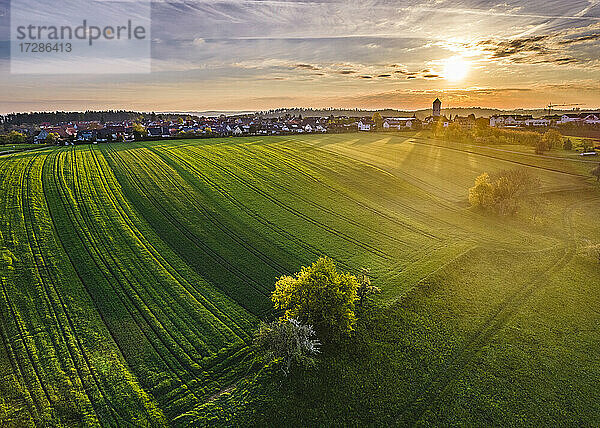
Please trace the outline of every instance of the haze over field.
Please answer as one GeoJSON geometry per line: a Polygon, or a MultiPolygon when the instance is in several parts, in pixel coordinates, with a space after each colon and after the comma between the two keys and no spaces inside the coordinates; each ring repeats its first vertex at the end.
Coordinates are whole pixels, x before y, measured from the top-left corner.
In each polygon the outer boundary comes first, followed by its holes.
{"type": "MultiPolygon", "coordinates": [[[[207,1],[159,1],[152,4],[152,74],[43,76],[44,90],[39,89],[39,76],[8,75],[9,0],[0,0],[0,68],[3,74],[0,84],[0,112],[62,109],[69,110],[116,108],[140,110],[258,110],[285,106],[419,109],[429,105],[432,97],[443,96],[446,106],[480,106],[497,108],[542,107],[549,103],[579,103],[583,107],[596,107],[600,86],[598,82],[598,39],[600,35],[600,4],[597,0],[555,1],[423,1],[318,1],[314,2],[227,0],[216,3],[207,1]]],[[[22,0],[31,3],[32,10],[40,7],[41,0],[22,0]]]]}

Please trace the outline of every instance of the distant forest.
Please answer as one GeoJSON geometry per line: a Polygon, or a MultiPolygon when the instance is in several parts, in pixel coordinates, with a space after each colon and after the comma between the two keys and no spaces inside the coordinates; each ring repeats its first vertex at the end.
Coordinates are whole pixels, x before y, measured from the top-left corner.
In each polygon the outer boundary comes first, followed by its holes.
{"type": "Polygon", "coordinates": [[[65,111],[47,112],[13,113],[0,116],[0,122],[6,126],[18,126],[30,124],[39,124],[47,122],[53,124],[78,121],[83,122],[89,121],[112,122],[118,122],[128,120],[146,120],[167,119],[174,115],[151,113],[145,113],[121,110],[108,110],[106,111],[65,112],[65,111]]]}

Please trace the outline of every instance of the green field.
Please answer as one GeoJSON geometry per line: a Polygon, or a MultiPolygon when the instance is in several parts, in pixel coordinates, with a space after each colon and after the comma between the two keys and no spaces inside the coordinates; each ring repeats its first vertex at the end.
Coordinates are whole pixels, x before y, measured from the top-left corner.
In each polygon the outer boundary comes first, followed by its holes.
{"type": "Polygon", "coordinates": [[[600,243],[600,191],[588,174],[595,163],[550,156],[540,157],[521,150],[500,150],[433,140],[424,134],[349,134],[288,137],[266,137],[60,147],[0,157],[0,286],[0,426],[239,425],[541,425],[600,425],[600,292],[600,265],[585,249],[589,243],[600,243]],[[274,318],[269,297],[277,277],[296,271],[325,254],[334,259],[340,269],[356,272],[370,266],[374,283],[382,289],[375,306],[362,312],[354,339],[335,348],[326,345],[317,370],[299,373],[282,383],[256,371],[251,348],[252,335],[259,321],[274,318]],[[526,212],[516,218],[497,218],[468,209],[468,189],[479,174],[522,166],[540,179],[546,203],[543,214],[533,220],[526,212]]]}

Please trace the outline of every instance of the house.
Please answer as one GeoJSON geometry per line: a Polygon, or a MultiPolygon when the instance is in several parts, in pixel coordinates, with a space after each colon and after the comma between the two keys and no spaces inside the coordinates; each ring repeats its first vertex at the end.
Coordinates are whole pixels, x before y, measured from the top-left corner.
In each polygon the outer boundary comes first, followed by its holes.
{"type": "Polygon", "coordinates": [[[580,113],[571,113],[569,114],[563,114],[560,119],[557,123],[560,124],[579,124],[583,122],[583,119],[580,113]]]}
{"type": "Polygon", "coordinates": [[[475,126],[476,120],[474,115],[471,115],[463,117],[457,115],[454,119],[453,122],[458,124],[462,129],[470,130],[471,129],[475,126]]]}
{"type": "Polygon", "coordinates": [[[430,116],[426,118],[425,117],[424,124],[427,126],[432,128],[440,125],[444,127],[448,127],[450,122],[449,119],[444,116],[430,116]]]}
{"type": "Polygon", "coordinates": [[[170,131],[168,126],[153,126],[147,128],[148,135],[151,137],[160,138],[168,138],[171,136],[170,131]]]}
{"type": "Polygon", "coordinates": [[[490,127],[517,127],[525,125],[525,122],[529,120],[533,120],[533,115],[493,115],[490,119],[490,127]]]}
{"type": "Polygon", "coordinates": [[[79,141],[83,141],[88,142],[96,141],[97,137],[97,133],[98,131],[94,129],[90,130],[87,130],[78,132],[77,136],[77,140],[79,141]]]}
{"type": "Polygon", "coordinates": [[[358,130],[361,131],[365,131],[367,132],[372,130],[375,128],[375,124],[373,120],[372,119],[362,118],[357,124],[358,130]]]}
{"type": "Polygon", "coordinates": [[[414,116],[409,118],[388,118],[384,120],[383,125],[384,130],[403,130],[410,129],[419,121],[414,116]]]}
{"type": "Polygon", "coordinates": [[[584,115],[583,122],[584,120],[584,124],[589,125],[600,125],[600,113],[591,113],[593,114],[588,114],[584,115]]]}

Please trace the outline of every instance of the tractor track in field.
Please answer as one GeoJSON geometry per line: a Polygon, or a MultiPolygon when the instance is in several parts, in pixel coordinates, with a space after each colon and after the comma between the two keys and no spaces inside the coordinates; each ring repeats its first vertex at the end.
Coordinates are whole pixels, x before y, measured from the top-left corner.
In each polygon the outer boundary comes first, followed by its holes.
{"type": "MultiPolygon", "coordinates": [[[[160,251],[156,249],[138,228],[130,217],[126,210],[108,182],[106,175],[102,173],[101,178],[105,191],[109,196],[115,207],[119,206],[119,215],[128,225],[132,231],[154,257],[159,264],[171,275],[174,280],[178,282],[189,295],[194,300],[217,320],[235,337],[239,338],[247,345],[249,345],[249,336],[242,326],[239,325],[233,318],[217,307],[191,282],[186,279],[184,274],[176,267],[160,255],[160,251]]],[[[90,148],[97,170],[102,171],[103,169],[98,160],[95,152],[90,148]]],[[[209,322],[225,340],[229,339],[209,320],[203,320],[203,322],[209,322]]],[[[213,366],[202,365],[206,369],[213,366]]],[[[237,349],[232,351],[234,353],[240,350],[237,349]]],[[[200,337],[204,336],[197,332],[200,337]]]]}
{"type": "MultiPolygon", "coordinates": [[[[69,188],[62,173],[60,179],[65,183],[63,187],[56,172],[61,171],[57,166],[60,157],[56,156],[54,174],[52,174],[59,198],[72,223],[81,244],[96,267],[119,300],[130,317],[153,350],[158,358],[171,373],[182,389],[176,394],[189,393],[198,401],[193,388],[189,386],[188,382],[184,381],[175,365],[198,381],[199,379],[191,372],[185,368],[170,346],[166,344],[151,321],[147,320],[147,315],[127,292],[122,282],[100,251],[95,239],[87,240],[87,242],[91,242],[95,252],[106,268],[105,270],[98,264],[99,262],[85,243],[86,239],[80,234],[87,230],[87,234],[91,234],[93,230],[82,226],[81,221],[86,221],[80,212],[81,220],[78,219],[73,207],[66,202],[69,198],[64,189],[69,188]],[[144,320],[144,325],[152,331],[155,337],[165,351],[170,354],[173,361],[169,361],[158,348],[157,343],[152,339],[148,330],[141,324],[140,317],[144,320]],[[114,278],[121,289],[121,293],[108,276],[107,272],[114,278]],[[137,310],[138,316],[135,315],[133,307],[137,310]]],[[[126,355],[120,347],[119,342],[114,340],[122,355],[126,355]]],[[[88,290],[89,295],[93,296],[92,292],[88,290]]]]}
{"type": "MultiPolygon", "coordinates": [[[[324,187],[340,197],[365,209],[376,215],[402,227],[412,231],[418,234],[426,236],[433,239],[442,239],[440,237],[401,220],[351,196],[343,191],[327,183],[316,178],[296,165],[289,159],[284,156],[292,156],[288,151],[274,145],[266,145],[260,146],[263,151],[279,152],[279,159],[287,166],[285,167],[295,171],[304,177],[313,182],[324,187]]],[[[301,160],[306,163],[311,163],[307,159],[295,157],[296,161],[301,160]]],[[[243,145],[241,147],[248,152],[252,153],[247,146],[243,145]]],[[[274,165],[272,162],[266,161],[272,165],[274,165]]]]}
{"type": "MultiPolygon", "coordinates": [[[[221,337],[223,341],[232,344],[232,339],[239,339],[245,346],[232,348],[226,353],[218,354],[222,347],[209,346],[206,335],[198,331],[193,323],[180,313],[167,314],[163,313],[164,317],[180,331],[183,339],[196,351],[197,347],[192,341],[192,337],[200,341],[209,354],[198,360],[192,357],[183,345],[176,341],[184,353],[188,354],[191,360],[199,363],[206,374],[210,377],[211,381],[218,384],[218,380],[210,370],[228,359],[242,352],[247,352],[249,343],[249,335],[230,316],[220,316],[208,308],[205,303],[201,303],[196,296],[185,287],[186,283],[203,297],[193,285],[184,279],[184,275],[162,257],[158,259],[159,253],[137,228],[126,212],[121,203],[111,189],[103,169],[98,160],[94,151],[90,148],[91,156],[102,183],[102,187],[121,218],[128,226],[130,230],[137,238],[160,266],[186,291],[191,298],[198,302],[213,319],[206,318],[201,320],[196,319],[195,325],[205,323],[214,327],[213,333],[221,337]],[[214,321],[220,322],[223,328],[214,325],[214,321]],[[183,282],[175,277],[173,273],[181,277],[183,282]],[[231,324],[224,322],[222,318],[228,319],[231,324]],[[238,332],[236,332],[231,323],[237,328],[238,332]],[[227,331],[231,336],[225,335],[227,331]]],[[[177,305],[185,315],[186,309],[181,304],[177,296],[171,295],[173,305],[177,305]]],[[[150,299],[157,305],[156,299],[165,300],[154,291],[150,299]]],[[[136,248],[130,247],[137,255],[136,248]]],[[[139,259],[143,267],[144,261],[139,259]]],[[[215,306],[212,310],[218,310],[215,306]]]]}
{"type": "MultiPolygon", "coordinates": [[[[370,161],[357,158],[345,153],[340,152],[309,144],[307,149],[314,151],[319,151],[327,153],[330,155],[341,157],[349,160],[358,164],[362,164],[370,168],[374,169],[397,179],[403,180],[425,192],[430,199],[432,203],[444,209],[456,212],[461,211],[457,204],[436,195],[433,191],[439,190],[439,188],[413,175],[401,170],[391,171],[370,161]]],[[[296,140],[292,139],[291,141],[295,141],[304,144],[308,144],[300,140],[296,140]]]]}
{"type": "MultiPolygon", "coordinates": [[[[0,320],[3,324],[0,324],[0,338],[8,360],[11,366],[13,379],[20,385],[17,388],[18,392],[22,395],[22,399],[26,406],[34,425],[38,425],[37,420],[40,419],[37,413],[38,411],[36,404],[27,386],[27,383],[23,374],[22,366],[5,333],[4,328],[6,320],[2,314],[2,310],[0,308],[0,320]]],[[[2,290],[2,294],[6,299],[4,280],[0,277],[0,289],[2,290]]]]}
{"type": "MultiPolygon", "coordinates": [[[[20,187],[22,194],[20,200],[20,210],[25,231],[25,241],[31,255],[41,289],[38,290],[49,314],[51,314],[53,323],[51,327],[56,328],[56,332],[60,337],[55,336],[51,330],[47,332],[52,344],[53,352],[57,352],[64,346],[68,353],[70,361],[75,369],[77,374],[77,379],[81,385],[87,399],[91,404],[97,416],[97,411],[96,407],[92,401],[90,393],[83,382],[83,377],[79,366],[76,361],[73,350],[69,344],[65,327],[59,318],[57,305],[50,296],[57,293],[56,287],[48,283],[52,281],[51,277],[50,270],[44,257],[34,229],[34,215],[31,206],[33,203],[31,188],[31,170],[39,156],[38,154],[30,158],[26,166],[22,181],[20,187]]],[[[62,359],[55,356],[59,361],[63,371],[67,362],[62,359]]],[[[60,307],[65,311],[64,305],[60,307]]],[[[78,348],[77,352],[82,352],[78,348]]]]}
{"type": "Polygon", "coordinates": [[[230,263],[229,261],[205,244],[201,242],[197,236],[175,216],[170,212],[162,207],[160,203],[145,187],[140,179],[134,173],[121,156],[112,152],[113,156],[118,160],[123,170],[141,194],[154,205],[155,208],[175,227],[197,247],[207,254],[221,266],[231,274],[239,278],[248,280],[252,288],[258,293],[266,296],[267,292],[265,287],[230,263]]]}
{"type": "Polygon", "coordinates": [[[450,387],[457,378],[473,360],[481,350],[510,320],[521,308],[524,303],[538,290],[544,286],[551,275],[560,271],[571,261],[576,252],[577,244],[575,240],[572,219],[572,213],[576,206],[595,200],[599,197],[594,195],[565,208],[562,221],[567,230],[568,235],[565,239],[565,248],[562,255],[546,269],[530,276],[530,279],[514,291],[495,307],[491,314],[475,332],[470,335],[462,349],[429,379],[414,395],[410,402],[406,405],[397,421],[399,425],[416,425],[427,411],[436,403],[449,393],[450,387]]]}
{"type": "MultiPolygon", "coordinates": [[[[239,245],[250,253],[255,255],[259,259],[274,270],[276,272],[285,273],[289,273],[288,269],[280,264],[275,260],[245,240],[220,221],[217,217],[204,207],[202,202],[193,197],[187,192],[182,192],[185,198],[194,206],[199,208],[208,221],[239,245]]],[[[174,181],[171,176],[165,168],[161,166],[162,172],[169,182],[176,188],[181,188],[181,184],[174,181]]],[[[142,158],[143,155],[137,151],[130,151],[129,155],[135,158],[143,164],[145,164],[142,158]]],[[[178,171],[165,162],[162,157],[158,156],[151,150],[148,151],[153,154],[166,166],[177,172],[178,171]]],[[[187,184],[190,184],[182,177],[180,178],[187,184]]],[[[159,165],[155,163],[155,166],[159,167],[159,165]]]]}
{"type": "MultiPolygon", "coordinates": [[[[371,227],[353,219],[339,212],[333,210],[315,202],[295,191],[289,186],[282,185],[253,170],[248,165],[243,156],[239,156],[236,165],[242,170],[253,173],[255,175],[261,178],[265,183],[295,197],[297,199],[318,210],[340,219],[347,223],[357,227],[359,229],[377,234],[384,237],[389,240],[405,246],[409,245],[407,242],[397,237],[385,232],[379,230],[375,230],[371,227]]],[[[417,233],[431,238],[440,239],[429,234],[427,235],[421,232],[415,232],[417,233]]],[[[262,162],[266,164],[270,164],[273,168],[277,168],[273,164],[263,159],[262,162]]],[[[408,229],[404,224],[404,228],[408,229]]]]}
{"type": "Polygon", "coordinates": [[[361,248],[377,257],[387,260],[393,259],[395,257],[369,244],[354,238],[303,213],[286,204],[258,187],[252,184],[247,180],[239,176],[217,162],[208,158],[197,151],[191,151],[186,146],[185,150],[193,157],[201,159],[226,175],[231,177],[245,187],[259,194],[276,205],[297,217],[322,229],[333,235],[354,245],[361,248]]]}
{"type": "MultiPolygon", "coordinates": [[[[23,199],[23,204],[27,201],[30,230],[27,231],[28,244],[36,264],[40,280],[45,291],[45,299],[61,332],[61,336],[77,374],[82,387],[99,420],[97,405],[84,381],[87,378],[83,372],[84,368],[89,374],[101,398],[106,404],[115,421],[119,418],[127,424],[127,418],[120,414],[109,398],[77,334],[74,322],[70,315],[66,304],[57,287],[55,273],[46,259],[34,228],[34,215],[32,206],[30,178],[27,182],[27,198],[23,199]],[[60,312],[64,314],[66,323],[60,320],[60,312]],[[52,294],[56,296],[57,302],[53,302],[52,294]],[[79,353],[83,361],[78,363],[79,353]],[[72,336],[72,344],[70,344],[69,336],[72,336]],[[35,246],[38,254],[36,258],[35,246]],[[63,311],[57,311],[60,307],[63,311]],[[45,275],[48,280],[44,279],[45,275]]],[[[41,168],[42,172],[49,156],[45,156],[41,168]]],[[[42,183],[40,183],[45,201],[46,197],[42,183]]],[[[31,167],[38,155],[28,166],[31,167]]],[[[23,218],[27,226],[27,219],[23,218]]],[[[22,211],[25,212],[25,206],[22,211]]]]}
{"type": "MultiPolygon", "coordinates": [[[[172,266],[165,261],[128,216],[120,202],[108,187],[106,180],[106,174],[98,163],[94,153],[90,151],[90,156],[93,160],[104,194],[102,195],[96,190],[98,199],[107,197],[110,202],[104,205],[109,206],[125,224],[134,237],[136,242],[127,241],[127,245],[136,261],[136,266],[142,274],[142,278],[146,276],[151,276],[155,273],[148,269],[147,262],[140,254],[139,244],[153,259],[154,264],[161,267],[169,275],[169,279],[176,281],[187,293],[186,297],[196,300],[200,307],[204,307],[190,291],[173,275],[172,266]]],[[[157,307],[168,307],[173,312],[163,314],[177,329],[189,334],[184,334],[185,341],[195,350],[199,348],[205,353],[211,354],[215,349],[210,349],[206,336],[199,332],[196,327],[199,321],[212,325],[208,320],[190,319],[187,311],[191,308],[182,306],[181,297],[170,287],[165,287],[160,290],[165,291],[165,295],[159,295],[153,288],[147,287],[150,298],[157,307]],[[198,342],[197,345],[191,341],[198,342]]],[[[213,333],[226,338],[222,331],[216,328],[213,333]]],[[[218,319],[215,314],[211,313],[214,320],[218,319]]],[[[237,336],[233,331],[229,330],[233,337],[237,336]]],[[[89,169],[90,161],[86,169],[89,169]]]]}
{"type": "MultiPolygon", "coordinates": [[[[190,242],[205,253],[226,270],[235,277],[249,281],[249,285],[260,295],[266,296],[267,293],[264,287],[257,283],[257,281],[250,277],[228,262],[224,257],[217,253],[208,246],[202,242],[194,235],[174,215],[162,207],[159,201],[146,189],[141,181],[131,170],[126,164],[121,157],[117,155],[122,169],[137,188],[144,196],[166,220],[176,228],[182,235],[187,237],[190,242]]],[[[252,314],[252,311],[244,306],[243,303],[238,303],[243,307],[252,314]]]]}
{"type": "MultiPolygon", "coordinates": [[[[410,137],[414,139],[422,140],[423,142],[410,141],[408,138],[407,142],[411,144],[417,144],[445,149],[452,151],[466,153],[502,161],[528,167],[571,176],[589,179],[591,176],[577,173],[572,173],[552,168],[532,164],[525,162],[518,161],[504,158],[499,156],[495,156],[466,149],[462,149],[454,147],[451,147],[440,144],[427,143],[429,140],[423,137],[410,137]]],[[[527,152],[521,155],[528,156],[527,152]]],[[[514,152],[507,152],[512,154],[514,152]]]]}
{"type": "MultiPolygon", "coordinates": [[[[109,254],[113,264],[129,287],[123,287],[123,283],[115,273],[108,263],[104,262],[107,268],[112,272],[115,278],[121,285],[123,291],[130,299],[144,320],[146,324],[154,333],[157,338],[179,366],[194,381],[198,383],[197,388],[201,388],[206,380],[198,377],[194,371],[198,370],[191,365],[196,362],[194,357],[189,354],[185,346],[181,344],[181,339],[177,337],[165,325],[164,318],[169,319],[165,316],[161,318],[147,301],[148,296],[143,296],[134,284],[142,285],[140,281],[132,277],[131,279],[127,276],[106,245],[102,244],[105,252],[109,254]],[[135,298],[133,300],[127,291],[128,289],[134,294],[135,298]],[[135,303],[136,299],[140,302],[136,305],[135,303]],[[163,337],[164,335],[167,339],[166,343],[163,337]],[[176,345],[174,350],[172,345],[176,345]]],[[[82,186],[80,179],[81,175],[85,175],[86,181],[90,184],[89,170],[85,169],[85,174],[77,174],[77,158],[73,156],[72,166],[74,164],[74,191],[79,194],[79,199],[82,203],[77,206],[84,206],[88,218],[93,222],[93,217],[90,213],[81,190],[82,186]]],[[[199,401],[199,396],[196,395],[198,391],[189,386],[187,382],[182,381],[194,398],[199,401]]],[[[101,234],[97,228],[93,226],[96,235],[99,239],[101,234]]],[[[103,242],[101,238],[99,242],[103,242]]]]}
{"type": "MultiPolygon", "coordinates": [[[[400,179],[387,171],[385,171],[373,164],[366,163],[365,161],[351,157],[348,155],[340,154],[317,147],[312,146],[307,143],[300,140],[291,139],[283,142],[283,144],[290,142],[302,143],[307,148],[317,151],[321,150],[326,153],[332,154],[335,158],[339,157],[344,158],[352,164],[366,164],[370,167],[384,172],[387,175],[391,175],[397,179],[400,179]]],[[[270,150],[292,156],[295,161],[302,162],[306,164],[311,165],[318,170],[323,167],[313,160],[299,156],[296,150],[292,155],[292,149],[286,146],[281,147],[282,144],[272,144],[268,146],[270,150]]],[[[441,219],[431,216],[427,212],[421,211],[407,204],[401,204],[397,201],[392,202],[397,205],[420,218],[425,217],[434,222],[448,226],[455,226],[441,219]]],[[[374,211],[387,218],[393,219],[394,217],[384,213],[376,209],[371,207],[374,211]]],[[[346,194],[332,186],[322,183],[322,184],[332,188],[335,191],[341,192],[342,196],[346,194]]],[[[429,193],[424,191],[427,196],[431,198],[433,196],[429,193]]],[[[357,202],[351,195],[346,197],[357,202]]],[[[343,166],[348,166],[343,164],[343,166]]],[[[437,201],[432,202],[437,203],[437,201]]]]}
{"type": "MultiPolygon", "coordinates": [[[[154,148],[148,148],[152,151],[180,173],[186,169],[182,167],[186,165],[188,169],[196,175],[198,179],[205,182],[244,213],[266,227],[270,229],[287,240],[294,242],[310,254],[319,258],[324,252],[293,234],[280,227],[243,203],[224,188],[206,175],[191,163],[172,151],[168,151],[170,157],[178,161],[178,165],[172,164],[164,154],[154,148]]],[[[343,267],[347,270],[355,270],[346,264],[338,261],[338,265],[343,267]]],[[[195,189],[202,191],[193,183],[187,181],[195,189]]]]}

